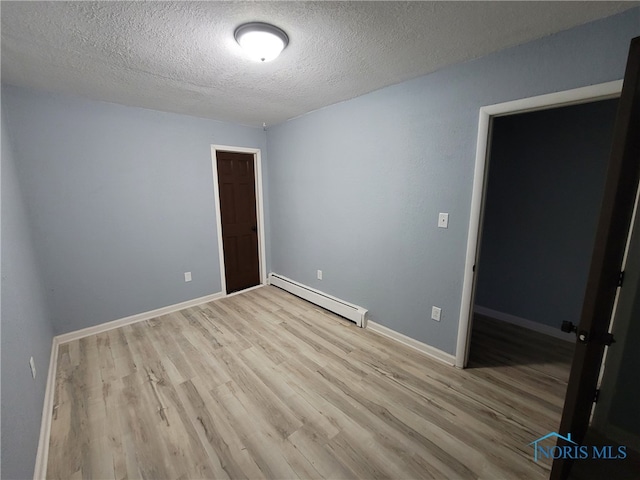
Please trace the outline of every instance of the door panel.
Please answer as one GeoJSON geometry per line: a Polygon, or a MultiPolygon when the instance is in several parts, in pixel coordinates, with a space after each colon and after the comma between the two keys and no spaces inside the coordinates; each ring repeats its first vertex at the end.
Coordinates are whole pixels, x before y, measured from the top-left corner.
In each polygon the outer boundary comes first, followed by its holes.
{"type": "MultiPolygon", "coordinates": [[[[619,276],[633,211],[635,196],[640,175],[640,37],[632,39],[614,131],[614,135],[602,206],[580,322],[576,333],[578,338],[571,370],[559,433],[565,437],[571,434],[572,440],[580,444],[584,440],[588,427],[610,321],[618,286],[619,276]]],[[[566,458],[559,458],[554,460],[550,479],[565,479],[569,477],[573,460],[566,458]]],[[[560,438],[558,446],[571,446],[560,438]]]]}
{"type": "Polygon", "coordinates": [[[260,284],[259,272],[257,222],[254,159],[254,155],[242,153],[217,151],[216,156],[217,160],[220,209],[221,216],[226,285],[228,293],[260,284]]]}
{"type": "Polygon", "coordinates": [[[221,208],[221,215],[223,225],[231,225],[236,223],[236,211],[234,186],[233,183],[224,183],[220,185],[220,191],[221,199],[220,197],[221,207],[223,204],[225,208],[221,208]]]}

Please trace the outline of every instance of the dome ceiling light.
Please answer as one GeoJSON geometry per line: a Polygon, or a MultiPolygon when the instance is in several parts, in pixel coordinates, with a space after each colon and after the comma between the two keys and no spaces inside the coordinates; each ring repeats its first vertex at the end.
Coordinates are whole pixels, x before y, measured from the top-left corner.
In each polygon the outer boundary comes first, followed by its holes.
{"type": "Polygon", "coordinates": [[[237,28],[234,35],[237,42],[245,51],[250,58],[256,61],[267,62],[275,59],[288,44],[289,40],[287,34],[281,29],[277,27],[266,23],[258,22],[252,22],[241,25],[237,28]]]}

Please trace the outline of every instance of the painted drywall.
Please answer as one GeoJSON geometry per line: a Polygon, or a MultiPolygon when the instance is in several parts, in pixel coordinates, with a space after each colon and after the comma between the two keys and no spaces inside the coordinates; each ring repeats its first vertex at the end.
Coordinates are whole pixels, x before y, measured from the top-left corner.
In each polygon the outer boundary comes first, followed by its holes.
{"type": "Polygon", "coordinates": [[[495,118],[492,127],[492,138],[480,257],[478,263],[475,304],[559,329],[563,320],[579,322],[602,197],[618,100],[609,100],[536,112],[495,118]]]}
{"type": "Polygon", "coordinates": [[[479,109],[486,105],[615,80],[622,78],[630,39],[640,33],[640,8],[627,13],[583,26],[387,88],[306,115],[267,130],[272,270],[288,277],[369,309],[372,320],[451,354],[455,353],[468,229],[479,109]],[[437,229],[438,212],[449,212],[449,229],[437,229]],[[443,308],[440,323],[429,319],[432,305],[443,308]],[[323,269],[323,280],[316,280],[316,269],[323,269]]]}
{"type": "Polygon", "coordinates": [[[42,260],[42,269],[56,335],[219,292],[221,288],[211,153],[211,144],[261,148],[266,163],[265,136],[263,129],[230,124],[204,119],[160,112],[5,86],[2,101],[7,113],[19,162],[18,175],[32,219],[36,252],[42,260]],[[192,272],[192,282],[185,283],[183,273],[192,272]]]}
{"type": "Polygon", "coordinates": [[[1,404],[2,478],[13,479],[32,479],[38,443],[42,410],[53,336],[53,328],[50,317],[39,264],[34,248],[32,230],[16,171],[16,159],[3,111],[1,139],[2,146],[1,169],[1,308],[1,404]],[[29,366],[30,355],[34,358],[36,369],[36,379],[32,378],[29,366]]]}

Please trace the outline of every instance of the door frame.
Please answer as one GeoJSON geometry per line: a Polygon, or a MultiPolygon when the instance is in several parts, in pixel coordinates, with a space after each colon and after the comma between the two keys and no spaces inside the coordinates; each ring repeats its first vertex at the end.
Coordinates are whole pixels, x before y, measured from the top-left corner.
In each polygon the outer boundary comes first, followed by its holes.
{"type": "Polygon", "coordinates": [[[213,187],[215,199],[215,205],[217,236],[218,240],[221,284],[221,292],[227,296],[226,275],[226,271],[224,257],[224,250],[222,234],[222,228],[217,161],[217,151],[253,154],[254,162],[256,202],[257,224],[258,248],[259,277],[261,286],[266,284],[266,257],[264,210],[261,148],[253,148],[212,144],[211,147],[213,182],[213,187]]]}
{"type": "MultiPolygon", "coordinates": [[[[633,211],[621,267],[621,271],[625,272],[624,280],[625,290],[618,288],[614,302],[609,329],[609,333],[614,333],[623,345],[630,325],[634,298],[628,293],[637,291],[639,279],[637,271],[633,271],[634,267],[640,265],[640,249],[635,249],[636,245],[640,245],[640,218],[638,218],[640,197],[640,184],[636,191],[633,211]]],[[[592,421],[591,426],[597,431],[607,437],[640,452],[640,437],[624,431],[609,422],[609,415],[611,411],[612,395],[601,395],[592,413],[592,421]]],[[[606,392],[612,391],[617,381],[616,377],[621,365],[625,346],[621,346],[615,349],[606,348],[603,355],[602,366],[599,373],[597,388],[606,392]]]]}
{"type": "Polygon", "coordinates": [[[467,245],[456,350],[456,367],[465,368],[468,362],[472,324],[473,306],[475,291],[475,267],[478,261],[482,227],[482,218],[484,211],[484,200],[486,193],[492,124],[493,118],[503,116],[574,105],[619,97],[622,89],[623,79],[609,82],[491,105],[481,107],[479,113],[478,132],[467,245]]]}

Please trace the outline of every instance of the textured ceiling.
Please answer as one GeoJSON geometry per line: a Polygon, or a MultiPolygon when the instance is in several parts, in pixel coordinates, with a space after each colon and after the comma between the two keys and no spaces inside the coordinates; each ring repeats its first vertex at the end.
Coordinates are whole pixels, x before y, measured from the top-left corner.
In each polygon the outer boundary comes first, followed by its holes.
{"type": "Polygon", "coordinates": [[[301,114],[463,61],[623,11],[639,4],[628,2],[12,2],[2,1],[2,81],[11,84],[74,94],[100,100],[253,125],[275,124],[301,114]],[[266,21],[285,29],[291,42],[279,58],[263,65],[246,60],[232,37],[235,27],[249,21],[266,21]]]}

